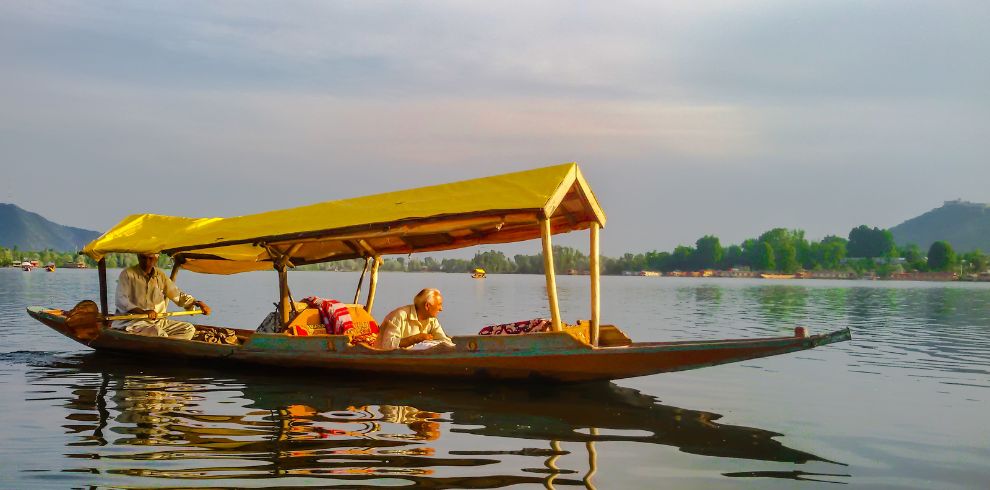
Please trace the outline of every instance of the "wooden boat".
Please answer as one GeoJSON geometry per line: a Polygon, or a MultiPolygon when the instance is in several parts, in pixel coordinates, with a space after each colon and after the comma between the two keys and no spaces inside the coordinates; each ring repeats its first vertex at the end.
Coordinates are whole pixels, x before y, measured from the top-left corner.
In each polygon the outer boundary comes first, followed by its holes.
{"type": "Polygon", "coordinates": [[[45,266],[45,270],[48,272],[54,272],[56,269],[56,265],[53,263],[49,263],[45,266]]]}
{"type": "Polygon", "coordinates": [[[573,163],[485,178],[231,218],[187,218],[144,214],[129,216],[82,250],[99,264],[100,304],[85,300],[70,310],[29,306],[28,314],[55,330],[94,349],[179,358],[360,371],[368,373],[570,381],[609,380],[692,369],[792,352],[850,339],[849,329],[809,337],[800,326],[793,336],[747,339],[665,342],[633,342],[616,326],[600,324],[599,232],[607,219],[577,165],[573,163]],[[278,273],[279,301],[276,320],[289,332],[293,323],[313,311],[293,315],[296,305],[289,293],[287,269],[301,265],[364,257],[366,264],[351,306],[357,312],[371,316],[382,255],[447,250],[476,245],[514,242],[539,238],[542,244],[550,324],[549,330],[521,335],[454,335],[454,346],[439,345],[429,349],[382,351],[352,341],[347,335],[291,335],[235,329],[236,341],[230,345],[135,335],[109,328],[105,255],[109,253],[163,253],[173,258],[172,280],[182,268],[201,273],[229,274],[274,268],[278,273]],[[551,236],[578,230],[590,230],[590,318],[573,325],[563,323],[558,305],[551,236]],[[364,276],[370,276],[366,300],[359,304],[364,276]]]}
{"type": "Polygon", "coordinates": [[[474,268],[471,274],[472,279],[473,278],[485,278],[486,276],[486,272],[484,269],[480,268],[474,268]]]}
{"type": "Polygon", "coordinates": [[[765,273],[761,273],[759,277],[766,279],[793,279],[797,276],[794,274],[781,274],[765,273]]]}

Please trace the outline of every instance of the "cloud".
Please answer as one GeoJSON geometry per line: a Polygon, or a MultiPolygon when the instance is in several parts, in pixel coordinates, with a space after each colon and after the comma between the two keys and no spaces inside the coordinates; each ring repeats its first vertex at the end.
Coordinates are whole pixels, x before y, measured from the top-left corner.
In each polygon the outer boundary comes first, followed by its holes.
{"type": "Polygon", "coordinates": [[[66,224],[103,229],[132,211],[201,216],[234,215],[571,161],[580,161],[610,216],[611,252],[669,248],[712,232],[731,242],[779,226],[806,228],[810,237],[844,233],[857,224],[888,226],[954,197],[986,202],[988,116],[990,65],[978,62],[988,46],[987,7],[979,3],[795,2],[461,3],[192,2],[188,3],[8,2],[0,3],[0,107],[0,161],[19,170],[30,167],[55,176],[45,197],[8,181],[0,187],[0,197],[66,224]],[[71,204],[79,188],[114,190],[89,197],[89,209],[71,204]],[[347,186],[327,187],[330,179],[345,179],[347,186]]]}

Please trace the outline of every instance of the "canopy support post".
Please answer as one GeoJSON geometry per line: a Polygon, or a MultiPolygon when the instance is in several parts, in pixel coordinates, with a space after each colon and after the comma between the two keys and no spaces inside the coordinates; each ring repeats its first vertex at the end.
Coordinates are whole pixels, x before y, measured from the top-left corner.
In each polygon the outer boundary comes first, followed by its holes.
{"type": "Polygon", "coordinates": [[[289,290],[287,280],[287,268],[285,263],[280,261],[277,265],[276,269],[278,273],[279,287],[279,307],[281,324],[284,327],[288,326],[290,319],[290,307],[295,305],[290,305],[289,294],[289,290]]]}
{"type": "Polygon", "coordinates": [[[291,260],[291,256],[301,248],[302,244],[298,243],[291,246],[287,251],[283,252],[272,246],[262,243],[258,245],[265,247],[273,261],[273,265],[278,274],[279,286],[279,307],[281,324],[283,328],[288,326],[291,320],[290,311],[296,312],[295,303],[291,300],[291,295],[288,284],[287,273],[287,266],[293,266],[291,260]]]}
{"type": "Polygon", "coordinates": [[[369,256],[365,258],[366,262],[361,274],[353,299],[352,304],[358,304],[359,299],[365,276],[368,272],[373,258],[369,256]]]}
{"type": "Polygon", "coordinates": [[[380,256],[375,256],[372,264],[368,295],[365,310],[370,314],[372,310],[374,302],[377,287],[379,267],[382,263],[382,260],[380,256]]]}
{"type": "Polygon", "coordinates": [[[100,293],[100,298],[101,312],[104,317],[109,316],[108,305],[107,276],[106,263],[105,258],[101,258],[98,262],[98,270],[100,293]]]}
{"type": "Polygon", "coordinates": [[[551,226],[549,217],[540,220],[545,272],[547,291],[550,306],[552,322],[552,331],[562,331],[560,315],[557,294],[551,239],[551,226]]]}
{"type": "Polygon", "coordinates": [[[170,280],[175,282],[177,276],[182,264],[184,263],[184,260],[176,258],[173,258],[173,266],[170,272],[170,280]]]}
{"type": "Polygon", "coordinates": [[[600,258],[599,247],[600,225],[596,222],[592,222],[590,229],[590,254],[589,261],[591,288],[590,342],[595,347],[599,346],[600,322],[600,258]]]}

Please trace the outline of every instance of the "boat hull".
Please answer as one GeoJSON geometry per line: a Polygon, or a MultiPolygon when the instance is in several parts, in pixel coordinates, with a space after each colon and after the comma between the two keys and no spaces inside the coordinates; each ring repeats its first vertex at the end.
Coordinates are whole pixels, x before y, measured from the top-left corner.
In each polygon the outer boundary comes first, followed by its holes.
{"type": "Polygon", "coordinates": [[[65,312],[30,306],[28,313],[34,318],[64,335],[99,351],[115,351],[175,359],[208,359],[296,368],[355,371],[373,374],[521,380],[550,380],[560,382],[605,381],[668,372],[688,370],[793,352],[851,339],[848,329],[820,335],[728,340],[635,343],[612,347],[592,347],[571,332],[552,332],[505,336],[453,336],[455,347],[440,346],[427,350],[378,351],[359,345],[349,345],[347,336],[293,336],[236,330],[239,340],[237,346],[136,335],[107,328],[101,321],[85,326],[67,324],[65,312]]]}

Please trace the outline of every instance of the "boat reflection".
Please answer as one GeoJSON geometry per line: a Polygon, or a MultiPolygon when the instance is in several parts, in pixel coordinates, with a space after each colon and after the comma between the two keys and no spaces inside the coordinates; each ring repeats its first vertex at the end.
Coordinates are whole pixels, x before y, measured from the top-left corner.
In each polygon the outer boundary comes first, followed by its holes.
{"type": "Polygon", "coordinates": [[[54,400],[63,400],[67,409],[65,429],[76,438],[68,444],[73,471],[147,478],[170,478],[257,487],[270,477],[272,487],[314,484],[312,478],[332,479],[350,485],[414,484],[434,488],[489,488],[521,484],[594,486],[598,441],[622,441],[673,446],[692,454],[800,464],[825,459],[785,446],[775,439],[780,434],[756,428],[719,424],[720,415],[659,404],[655,398],[611,383],[563,386],[482,386],[464,383],[415,386],[407,380],[388,382],[292,372],[273,373],[254,370],[233,376],[203,367],[147,367],[132,359],[89,353],[34,367],[29,373],[31,380],[54,388],[54,400]],[[566,460],[573,468],[561,466],[565,442],[582,445],[588,459],[579,454],[566,460]]]}

